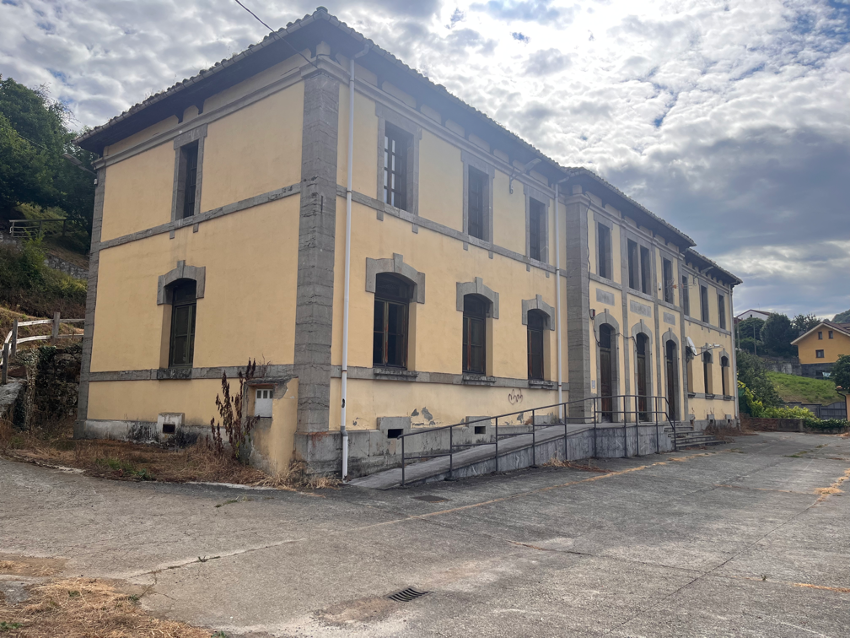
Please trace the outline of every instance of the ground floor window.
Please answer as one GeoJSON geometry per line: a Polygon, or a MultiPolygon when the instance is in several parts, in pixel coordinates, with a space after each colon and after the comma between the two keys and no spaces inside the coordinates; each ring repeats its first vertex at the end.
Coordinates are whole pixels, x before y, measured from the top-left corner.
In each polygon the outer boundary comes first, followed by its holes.
{"type": "Polygon", "coordinates": [[[528,313],[527,337],[528,355],[528,379],[544,380],[544,333],[546,322],[546,315],[539,311],[533,310],[528,313]]]}
{"type": "Polygon", "coordinates": [[[376,278],[376,287],[374,307],[373,350],[373,365],[406,368],[407,364],[408,336],[408,313],[411,294],[411,285],[401,278],[390,274],[378,274],[376,278]]]}
{"type": "Polygon", "coordinates": [[[464,297],[463,318],[463,344],[462,365],[464,373],[481,374],[486,374],[486,322],[490,301],[478,295],[469,294],[464,297]]]}
{"type": "Polygon", "coordinates": [[[193,363],[196,316],[196,282],[192,280],[180,280],[172,288],[172,308],[170,342],[169,367],[192,367],[193,363]]]}

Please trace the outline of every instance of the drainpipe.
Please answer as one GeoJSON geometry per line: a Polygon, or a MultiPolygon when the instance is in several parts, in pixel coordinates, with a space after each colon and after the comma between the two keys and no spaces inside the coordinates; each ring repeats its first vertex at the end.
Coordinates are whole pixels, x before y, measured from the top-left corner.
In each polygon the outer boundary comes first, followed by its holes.
{"type": "Polygon", "coordinates": [[[345,261],[342,358],[341,375],[341,407],[340,428],[342,440],[342,468],[341,475],[344,481],[348,474],[348,461],[349,445],[347,429],[346,409],[348,365],[349,319],[351,244],[352,206],[353,166],[355,76],[354,71],[355,59],[365,55],[369,50],[368,44],[362,51],[351,58],[349,68],[349,107],[346,208],[345,261]]]}

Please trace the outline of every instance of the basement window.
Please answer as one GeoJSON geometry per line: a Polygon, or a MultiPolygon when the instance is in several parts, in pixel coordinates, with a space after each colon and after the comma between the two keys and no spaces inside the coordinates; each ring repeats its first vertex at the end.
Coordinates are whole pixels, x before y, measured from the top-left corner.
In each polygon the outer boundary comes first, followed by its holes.
{"type": "Polygon", "coordinates": [[[474,426],[474,434],[477,435],[485,435],[486,433],[486,426],[474,426]]]}
{"type": "Polygon", "coordinates": [[[400,428],[398,429],[387,429],[387,439],[397,439],[403,435],[404,430],[400,428]]]}
{"type": "Polygon", "coordinates": [[[254,412],[254,416],[272,418],[272,412],[273,390],[269,388],[259,388],[255,390],[254,412]]]}

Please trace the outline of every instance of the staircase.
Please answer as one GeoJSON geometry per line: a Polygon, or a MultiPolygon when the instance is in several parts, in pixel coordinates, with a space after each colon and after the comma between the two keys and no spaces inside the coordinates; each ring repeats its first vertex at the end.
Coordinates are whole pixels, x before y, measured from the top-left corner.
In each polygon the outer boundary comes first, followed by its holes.
{"type": "Polygon", "coordinates": [[[688,422],[677,422],[674,435],[673,428],[669,425],[665,426],[665,431],[670,437],[675,439],[677,449],[684,449],[692,447],[711,446],[723,444],[723,442],[712,435],[699,431],[695,431],[693,426],[688,422]]]}

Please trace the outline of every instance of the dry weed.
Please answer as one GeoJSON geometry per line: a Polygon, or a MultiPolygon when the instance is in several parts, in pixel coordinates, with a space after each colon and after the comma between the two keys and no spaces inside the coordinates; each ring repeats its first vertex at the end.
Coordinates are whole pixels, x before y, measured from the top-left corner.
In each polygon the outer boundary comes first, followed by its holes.
{"type": "Polygon", "coordinates": [[[60,636],[64,638],[147,638],[151,636],[174,638],[209,638],[211,632],[177,622],[159,619],[149,615],[138,604],[139,594],[119,591],[116,585],[102,580],[75,578],[52,581],[28,586],[28,599],[15,605],[8,603],[4,597],[0,598],[0,620],[4,635],[16,638],[52,638],[60,636]]]}
{"type": "Polygon", "coordinates": [[[611,473],[612,470],[605,469],[594,466],[584,464],[580,464],[569,461],[562,460],[554,457],[545,463],[544,463],[542,467],[551,467],[568,468],[585,471],[600,473],[611,473]]]}

